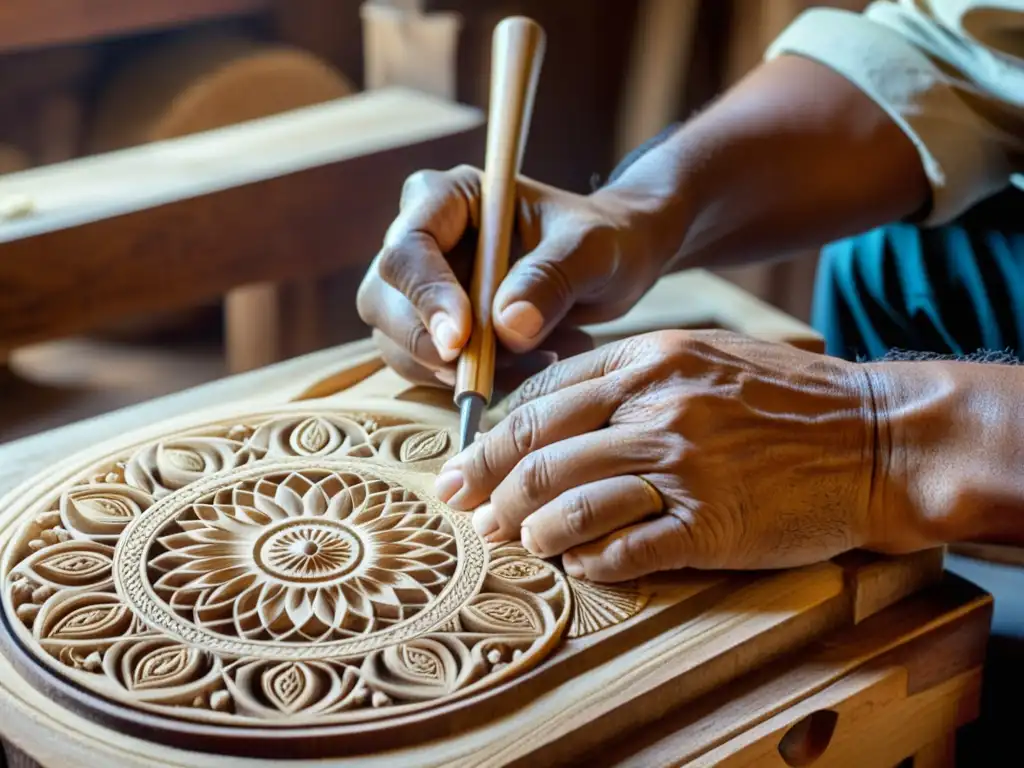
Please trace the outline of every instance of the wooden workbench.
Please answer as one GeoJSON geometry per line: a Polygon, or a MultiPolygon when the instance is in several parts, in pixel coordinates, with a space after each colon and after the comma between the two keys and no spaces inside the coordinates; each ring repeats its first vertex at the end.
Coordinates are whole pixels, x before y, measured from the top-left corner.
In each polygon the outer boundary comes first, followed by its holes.
{"type": "MultiPolygon", "coordinates": [[[[900,558],[879,558],[855,552],[818,566],[778,573],[669,575],[655,580],[654,599],[641,613],[592,640],[572,640],[517,683],[490,692],[502,709],[474,706],[447,725],[449,736],[400,749],[378,748],[369,764],[406,765],[739,765],[892,766],[912,756],[917,766],[951,765],[956,729],[976,717],[992,604],[988,595],[963,580],[942,572],[941,551],[900,558]]],[[[217,382],[0,447],[0,496],[30,476],[67,463],[68,457],[137,430],[160,434],[160,423],[202,411],[290,402],[312,409],[364,408],[368,398],[447,424],[445,396],[410,388],[378,363],[369,343],[359,342],[217,382]]],[[[21,768],[24,750],[45,768],[88,765],[210,767],[263,765],[263,761],[237,759],[154,744],[119,733],[117,728],[61,708],[1,659],[0,733],[8,742],[11,764],[21,768]]],[[[647,303],[622,321],[626,324],[592,329],[601,340],[648,329],[654,317],[647,303]]],[[[740,294],[729,317],[712,317],[695,325],[743,326],[740,294]]],[[[772,337],[800,337],[799,327],[763,320],[772,337]]],[[[340,757],[294,764],[344,767],[366,757],[340,757]]],[[[712,289],[718,283],[705,273],[676,278],[712,289]]],[[[649,302],[681,286],[670,281],[661,285],[649,302]]],[[[7,498],[5,510],[20,502],[16,494],[7,498]]]]}

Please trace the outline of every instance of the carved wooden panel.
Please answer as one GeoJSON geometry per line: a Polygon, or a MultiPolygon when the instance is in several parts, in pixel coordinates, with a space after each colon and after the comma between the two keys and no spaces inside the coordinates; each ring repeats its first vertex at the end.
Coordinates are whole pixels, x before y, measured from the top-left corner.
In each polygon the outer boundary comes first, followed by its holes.
{"type": "Polygon", "coordinates": [[[433,474],[454,449],[451,428],[378,413],[295,406],[200,424],[113,450],[25,495],[17,528],[3,553],[3,614],[11,636],[7,646],[26,676],[89,718],[175,745],[185,738],[209,751],[249,753],[245,733],[259,728],[259,753],[292,754],[292,738],[341,754],[355,748],[376,728],[397,739],[392,720],[434,720],[433,713],[513,679],[537,665],[564,641],[604,630],[639,613],[647,597],[637,585],[608,587],[580,582],[564,574],[558,563],[535,558],[515,543],[489,547],[474,531],[468,514],[452,510],[432,496],[433,474]],[[329,740],[309,741],[320,732],[329,740]]]}
{"type": "MultiPolygon", "coordinates": [[[[453,450],[458,417],[446,392],[410,388],[374,354],[357,346],[325,357],[312,367],[256,373],[243,389],[223,390],[183,415],[136,418],[137,429],[69,455],[63,449],[0,502],[0,734],[10,764],[30,768],[272,768],[285,759],[298,768],[453,767],[574,764],[586,755],[597,755],[704,696],[802,646],[858,623],[941,576],[941,550],[897,559],[855,553],[808,568],[760,574],[672,572],[629,585],[603,586],[569,578],[558,559],[535,559],[516,543],[485,544],[462,514],[439,502],[432,490],[434,475],[453,450]]],[[[695,755],[712,750],[722,737],[704,731],[688,748],[695,755]]],[[[826,682],[847,669],[843,664],[818,670],[826,682]]]]}

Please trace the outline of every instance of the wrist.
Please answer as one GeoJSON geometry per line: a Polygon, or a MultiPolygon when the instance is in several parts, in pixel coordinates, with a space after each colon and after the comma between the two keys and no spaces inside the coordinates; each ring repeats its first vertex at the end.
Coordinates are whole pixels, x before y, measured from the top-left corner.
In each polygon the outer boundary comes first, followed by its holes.
{"type": "Polygon", "coordinates": [[[1015,458],[1024,455],[1024,421],[1019,403],[1024,391],[1024,369],[962,362],[938,361],[870,364],[866,366],[875,402],[877,432],[871,512],[870,548],[890,552],[908,551],[929,546],[970,541],[1024,541],[1024,477],[1015,458]]]}

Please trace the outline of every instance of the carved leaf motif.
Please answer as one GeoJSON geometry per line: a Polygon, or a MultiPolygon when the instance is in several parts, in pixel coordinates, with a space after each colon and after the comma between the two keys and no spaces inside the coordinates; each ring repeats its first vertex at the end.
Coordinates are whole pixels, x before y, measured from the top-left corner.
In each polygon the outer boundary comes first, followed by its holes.
{"type": "Polygon", "coordinates": [[[491,571],[495,575],[501,578],[512,581],[523,580],[535,577],[543,571],[543,566],[536,562],[524,561],[512,561],[495,566],[491,571]]]}
{"type": "Polygon", "coordinates": [[[205,467],[205,463],[200,455],[193,450],[176,448],[168,448],[163,451],[163,456],[166,461],[181,471],[197,473],[201,473],[205,467]]]}
{"type": "Polygon", "coordinates": [[[323,450],[328,444],[330,440],[330,432],[328,427],[320,418],[312,417],[302,422],[296,429],[294,440],[303,453],[315,454],[323,450]]]}
{"type": "Polygon", "coordinates": [[[448,450],[450,443],[450,437],[447,430],[438,429],[424,431],[414,434],[402,443],[400,450],[400,458],[402,462],[409,463],[429,460],[440,457],[448,450]]]}
{"type": "Polygon", "coordinates": [[[195,651],[183,646],[172,646],[155,649],[139,660],[132,674],[132,687],[139,690],[174,686],[187,681],[189,674],[196,666],[195,651]]]}
{"type": "Polygon", "coordinates": [[[525,633],[534,634],[540,632],[540,623],[532,610],[521,599],[505,595],[494,595],[478,599],[464,609],[464,614],[474,626],[472,630],[490,632],[497,634],[506,633],[525,633]]]}
{"type": "Polygon", "coordinates": [[[90,498],[83,498],[77,502],[80,509],[86,512],[95,519],[108,518],[130,518],[134,515],[134,511],[130,504],[122,499],[104,497],[97,495],[90,498]]]}
{"type": "Polygon", "coordinates": [[[144,492],[121,485],[101,484],[68,489],[62,494],[60,500],[60,516],[62,525],[74,538],[114,543],[130,521],[154,503],[152,497],[144,492]]]}
{"type": "Polygon", "coordinates": [[[435,654],[424,648],[406,645],[402,649],[403,660],[407,669],[415,674],[432,682],[443,682],[443,674],[444,666],[441,660],[435,654]]]}
{"type": "Polygon", "coordinates": [[[282,712],[293,713],[306,706],[316,695],[315,680],[311,671],[306,665],[288,662],[271,668],[264,675],[262,682],[263,690],[269,701],[282,712]]]}
{"type": "Polygon", "coordinates": [[[46,555],[33,563],[33,570],[48,581],[73,586],[82,586],[102,582],[111,576],[112,560],[104,554],[94,551],[69,549],[46,555]]]}
{"type": "Polygon", "coordinates": [[[77,640],[115,637],[121,633],[122,625],[126,624],[127,610],[126,606],[115,603],[104,603],[84,606],[73,610],[61,619],[48,634],[49,639],[62,640],[77,640]]]}

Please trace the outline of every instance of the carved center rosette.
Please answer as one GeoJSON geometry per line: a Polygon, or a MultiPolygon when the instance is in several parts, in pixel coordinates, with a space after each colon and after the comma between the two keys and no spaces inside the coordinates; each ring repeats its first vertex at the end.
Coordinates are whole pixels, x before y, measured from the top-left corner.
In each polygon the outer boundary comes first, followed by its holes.
{"type": "Polygon", "coordinates": [[[5,549],[3,607],[18,642],[37,664],[105,701],[165,718],[224,726],[354,725],[415,712],[485,689],[542,661],[563,639],[608,627],[637,613],[643,600],[633,589],[589,586],[566,577],[554,564],[531,557],[517,545],[489,549],[473,529],[468,515],[452,511],[431,495],[432,473],[453,449],[448,432],[380,415],[290,412],[253,417],[240,424],[204,426],[131,448],[68,478],[26,515],[26,523],[5,549]]]}

